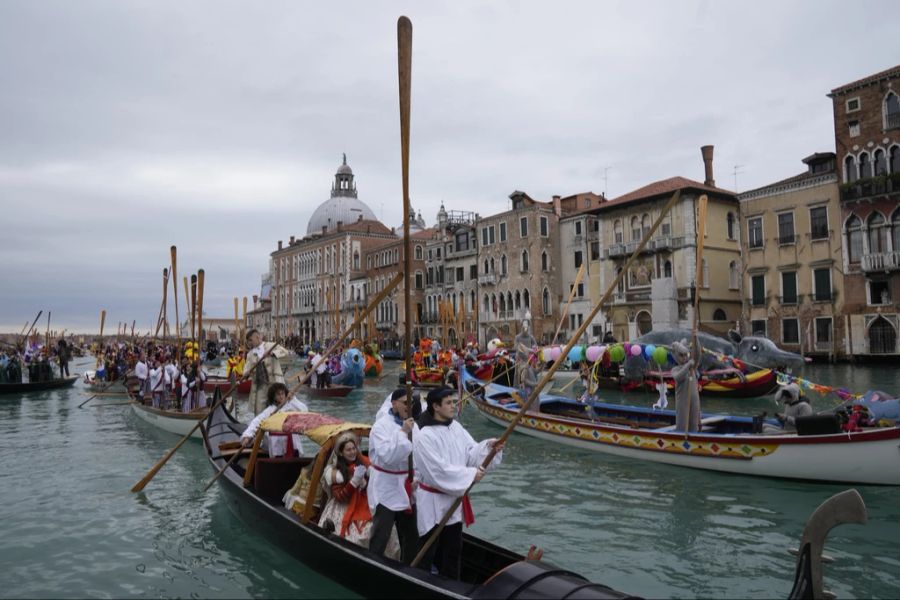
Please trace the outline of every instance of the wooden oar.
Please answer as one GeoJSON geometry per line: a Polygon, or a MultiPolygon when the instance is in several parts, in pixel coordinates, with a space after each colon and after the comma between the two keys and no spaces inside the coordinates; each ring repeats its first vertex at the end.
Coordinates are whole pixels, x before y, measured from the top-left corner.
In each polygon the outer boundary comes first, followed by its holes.
{"type": "MultiPolygon", "coordinates": [[[[516,416],[501,436],[494,444],[482,464],[482,468],[486,469],[495,457],[497,452],[496,448],[504,444],[515,428],[538,398],[541,391],[552,378],[578,340],[587,329],[591,322],[606,303],[631,265],[637,258],[661,224],[664,218],[681,197],[678,189],[667,203],[651,227],[644,235],[638,246],[623,266],[595,307],[587,317],[548,371],[530,394],[527,400],[523,403],[517,398],[521,407],[516,416]]],[[[432,534],[424,544],[410,565],[416,567],[440,534],[447,522],[459,506],[463,498],[475,484],[474,480],[464,494],[456,498],[432,534]]]]}
{"type": "MultiPolygon", "coordinates": [[[[288,401],[301,388],[316,369],[342,342],[365,317],[399,284],[403,277],[403,273],[397,273],[382,291],[372,300],[361,315],[357,317],[345,331],[320,355],[319,359],[309,370],[298,375],[298,384],[287,393],[288,401]]],[[[224,473],[240,453],[237,453],[209,480],[204,488],[204,492],[224,473]]],[[[258,448],[258,441],[260,430],[254,444],[254,448],[258,448]]],[[[274,342],[266,355],[278,345],[274,342]]],[[[264,357],[254,366],[254,368],[263,363],[264,357]]]]}
{"type": "Polygon", "coordinates": [[[243,377],[232,385],[230,389],[217,400],[204,415],[200,418],[186,435],[155,464],[140,481],[131,488],[131,492],[140,492],[177,451],[191,436],[200,426],[203,421],[207,418],[209,414],[215,410],[221,402],[237,388],[240,382],[248,378],[259,366],[271,352],[275,349],[276,345],[273,344],[264,354],[261,360],[243,377]]]}
{"type": "MultiPolygon", "coordinates": [[[[102,338],[105,321],[106,311],[102,308],[100,315],[100,341],[98,342],[97,353],[96,357],[99,358],[102,354],[102,338]]],[[[93,395],[86,400],[79,404],[77,408],[81,408],[98,395],[110,387],[114,382],[107,382],[107,384],[100,389],[97,394],[93,395]]]]}
{"type": "Polygon", "coordinates": [[[203,269],[199,269],[197,279],[197,337],[198,347],[197,358],[198,366],[201,359],[201,355],[203,343],[202,309],[203,305],[205,274],[203,269]]]}
{"type": "Polygon", "coordinates": [[[41,316],[43,311],[41,309],[38,314],[35,318],[31,325],[28,329],[24,337],[27,343],[27,339],[31,332],[34,328],[38,320],[41,316]]]}
{"type": "Polygon", "coordinates": [[[699,351],[698,332],[700,320],[699,315],[700,291],[703,284],[703,258],[702,258],[705,240],[708,195],[704,194],[699,197],[698,204],[698,223],[696,248],[697,248],[695,279],[694,318],[692,337],[693,344],[692,353],[695,363],[695,368],[699,369],[699,364],[700,356],[699,351]]]}
{"type": "MultiPolygon", "coordinates": [[[[409,275],[412,269],[411,261],[409,174],[411,95],[412,29],[411,21],[405,16],[401,16],[397,21],[400,128],[402,188],[404,252],[404,270],[406,277],[404,288],[404,342],[406,397],[408,414],[411,415],[413,398],[412,387],[413,363],[411,354],[412,336],[412,309],[410,295],[409,275]]],[[[409,459],[409,476],[412,477],[412,455],[409,459]]]]}
{"type": "Polygon", "coordinates": [[[176,250],[176,246],[172,245],[170,249],[171,261],[171,276],[173,284],[173,290],[176,321],[176,337],[177,341],[176,352],[176,360],[180,360],[181,352],[181,342],[180,329],[181,325],[180,321],[178,305],[178,297],[177,274],[176,267],[177,261],[176,250]]]}

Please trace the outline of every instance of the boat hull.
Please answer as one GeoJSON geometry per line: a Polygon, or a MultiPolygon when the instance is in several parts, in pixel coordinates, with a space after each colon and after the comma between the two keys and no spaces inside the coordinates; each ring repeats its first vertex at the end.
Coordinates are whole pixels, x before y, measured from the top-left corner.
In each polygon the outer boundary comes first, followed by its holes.
{"type": "MultiPolygon", "coordinates": [[[[208,393],[216,392],[215,391],[217,387],[223,395],[230,390],[233,384],[230,380],[225,378],[209,377],[204,384],[204,391],[208,393]]],[[[249,394],[252,387],[252,381],[248,379],[239,382],[236,391],[240,394],[249,394]]]]}
{"type": "MultiPolygon", "coordinates": [[[[688,434],[607,424],[538,413],[529,413],[516,428],[520,433],[582,449],[642,460],[692,468],[747,475],[805,480],[886,485],[900,485],[900,428],[883,428],[854,433],[800,436],[796,435],[688,434]]],[[[498,425],[507,426],[516,415],[517,411],[497,406],[479,397],[473,402],[481,414],[498,425]]]]}
{"type": "MultiPolygon", "coordinates": [[[[172,411],[165,411],[134,402],[130,405],[134,413],[142,420],[158,428],[173,434],[184,436],[196,425],[198,420],[205,417],[207,411],[204,409],[190,413],[180,413],[172,411]]],[[[201,440],[202,438],[199,428],[195,428],[190,438],[201,440]]]]}
{"type": "Polygon", "coordinates": [[[339,385],[332,385],[331,387],[325,388],[320,388],[310,387],[308,391],[310,396],[327,398],[332,397],[347,397],[355,388],[351,386],[339,385]]]}
{"type": "Polygon", "coordinates": [[[71,376],[71,377],[40,382],[6,383],[0,383],[0,394],[22,393],[47,390],[64,388],[72,386],[79,378],[78,376],[71,376]]]}

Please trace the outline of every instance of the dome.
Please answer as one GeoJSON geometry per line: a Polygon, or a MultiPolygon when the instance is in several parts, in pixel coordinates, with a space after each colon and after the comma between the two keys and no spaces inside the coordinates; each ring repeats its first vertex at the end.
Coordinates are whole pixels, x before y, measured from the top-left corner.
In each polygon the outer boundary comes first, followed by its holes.
{"type": "Polygon", "coordinates": [[[338,167],[337,174],[345,174],[350,175],[352,174],[352,170],[349,165],[345,164],[343,164],[338,167]]]}
{"type": "Polygon", "coordinates": [[[329,232],[337,229],[337,223],[341,221],[344,225],[355,223],[361,218],[367,220],[377,220],[375,214],[365,203],[354,197],[344,196],[335,196],[322,203],[313,213],[308,224],[307,234],[320,234],[325,226],[329,232]]]}

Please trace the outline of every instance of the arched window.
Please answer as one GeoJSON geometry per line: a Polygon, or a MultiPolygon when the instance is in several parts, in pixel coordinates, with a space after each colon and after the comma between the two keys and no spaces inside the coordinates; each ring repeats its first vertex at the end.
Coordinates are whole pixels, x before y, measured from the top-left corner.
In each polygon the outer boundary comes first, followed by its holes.
{"type": "Polygon", "coordinates": [[[505,254],[504,253],[501,257],[501,273],[502,277],[507,275],[507,258],[505,254]]]}
{"type": "Polygon", "coordinates": [[[717,308],[713,314],[713,321],[727,321],[727,315],[725,311],[721,308],[717,308]]]}
{"type": "Polygon", "coordinates": [[[523,293],[523,303],[525,308],[528,309],[530,308],[530,294],[528,290],[526,289],[523,293]]]}
{"type": "Polygon", "coordinates": [[[874,154],[874,176],[887,175],[887,164],[884,151],[881,149],[877,149],[874,154]]]}
{"type": "Polygon", "coordinates": [[[498,310],[498,307],[496,294],[492,294],[491,297],[492,312],[496,315],[498,310]]]}
{"type": "Polygon", "coordinates": [[[353,260],[353,269],[356,270],[360,269],[360,256],[358,251],[354,251],[353,260]]]}
{"type": "Polygon", "coordinates": [[[521,256],[521,270],[526,273],[529,269],[529,256],[527,250],[523,250],[521,256]]]}
{"type": "Polygon", "coordinates": [[[846,157],[844,163],[844,178],[845,182],[850,183],[856,181],[858,178],[855,159],[852,155],[846,157]]]}
{"type": "Polygon", "coordinates": [[[501,313],[504,313],[507,309],[506,299],[504,294],[500,294],[500,309],[501,313]]]}
{"type": "Polygon", "coordinates": [[[642,236],[647,234],[651,227],[651,220],[649,214],[643,214],[641,222],[642,236]]]}
{"type": "Polygon", "coordinates": [[[633,216],[631,220],[631,241],[639,241],[641,238],[641,232],[640,223],[637,216],[633,216]]]}
{"type": "Polygon", "coordinates": [[[897,95],[892,91],[886,96],[884,104],[885,122],[885,129],[891,129],[900,127],[900,100],[897,95]]]}
{"type": "Polygon", "coordinates": [[[542,294],[542,309],[544,315],[551,315],[551,309],[550,294],[548,288],[544,287],[542,294]]]}
{"type": "Polygon", "coordinates": [[[727,237],[730,241],[735,239],[735,215],[731,212],[727,212],[727,237]]]}
{"type": "Polygon", "coordinates": [[[547,251],[542,251],[541,260],[541,269],[544,273],[545,272],[549,270],[549,263],[548,256],[546,252],[547,251]]]}
{"type": "Polygon", "coordinates": [[[470,294],[469,302],[469,306],[468,310],[473,312],[476,308],[476,296],[474,291],[471,291],[470,294]]]}
{"type": "Polygon", "coordinates": [[[483,298],[483,309],[486,314],[490,311],[490,303],[489,298],[487,294],[485,294],[483,298]]]}
{"type": "Polygon", "coordinates": [[[853,214],[846,222],[845,229],[847,241],[848,255],[848,259],[850,263],[859,263],[863,252],[863,241],[861,225],[860,219],[853,214]]]}
{"type": "Polygon", "coordinates": [[[737,261],[731,261],[729,264],[729,289],[734,290],[739,289],[740,275],[737,261]]]}
{"type": "Polygon", "coordinates": [[[417,245],[415,248],[415,259],[418,260],[422,260],[423,258],[423,253],[422,246],[417,245]]]}
{"type": "Polygon", "coordinates": [[[483,266],[483,272],[484,274],[488,274],[489,272],[489,264],[487,260],[485,259],[483,266]]]}
{"type": "Polygon", "coordinates": [[[887,230],[884,218],[880,213],[876,212],[868,218],[868,231],[869,253],[876,254],[887,252],[887,230]]]}
{"type": "Polygon", "coordinates": [[[896,252],[900,251],[900,207],[892,215],[891,231],[892,251],[896,252]]]}
{"type": "MultiPolygon", "coordinates": [[[[619,293],[623,293],[625,284],[624,277],[618,278],[617,290],[619,293]]],[[[617,267],[616,272],[617,277],[621,276],[622,271],[622,267],[617,267]]]]}
{"type": "Polygon", "coordinates": [[[511,291],[510,291],[508,292],[507,293],[507,309],[510,311],[514,310],[513,309],[513,296],[511,291]]]}
{"type": "Polygon", "coordinates": [[[669,278],[673,277],[672,276],[672,265],[671,261],[667,260],[666,260],[664,264],[664,277],[669,278]]]}
{"type": "Polygon", "coordinates": [[[519,291],[517,290],[515,293],[514,300],[515,298],[514,307],[516,309],[520,309],[521,307],[521,296],[519,291]]]}
{"type": "Polygon", "coordinates": [[[620,244],[624,242],[623,231],[623,225],[621,219],[616,219],[614,223],[614,243],[620,244]]]}
{"type": "Polygon", "coordinates": [[[900,173],[900,146],[891,146],[889,153],[889,157],[890,169],[891,173],[900,173]]]}
{"type": "Polygon", "coordinates": [[[872,177],[872,173],[870,160],[867,152],[862,152],[859,157],[859,175],[860,179],[866,179],[872,177]]]}
{"type": "Polygon", "coordinates": [[[490,271],[491,273],[495,273],[495,262],[493,257],[491,258],[490,259],[490,271]]]}

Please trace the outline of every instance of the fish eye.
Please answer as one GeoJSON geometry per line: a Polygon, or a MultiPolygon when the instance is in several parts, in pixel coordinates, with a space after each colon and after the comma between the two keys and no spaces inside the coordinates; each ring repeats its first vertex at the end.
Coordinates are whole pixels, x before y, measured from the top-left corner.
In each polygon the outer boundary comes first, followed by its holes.
{"type": "Polygon", "coordinates": [[[755,352],[759,350],[759,346],[757,344],[753,344],[751,347],[751,350],[755,352]]]}

